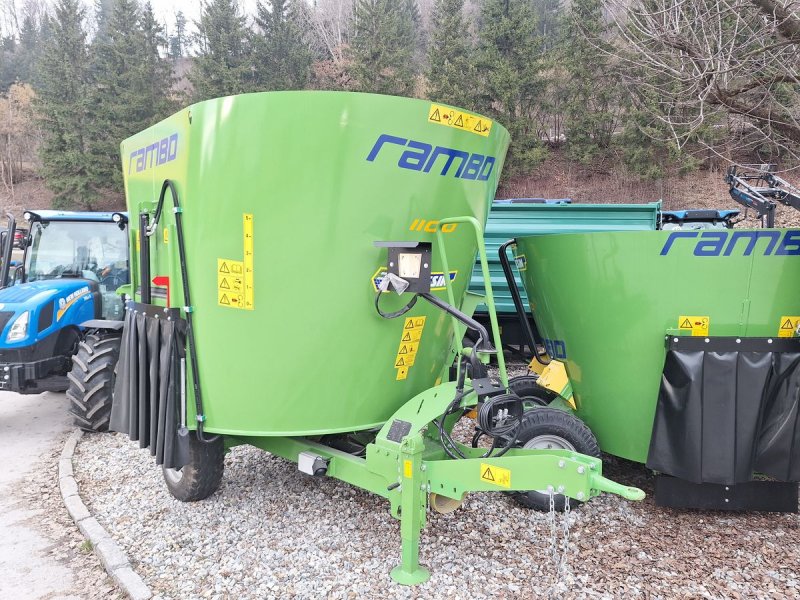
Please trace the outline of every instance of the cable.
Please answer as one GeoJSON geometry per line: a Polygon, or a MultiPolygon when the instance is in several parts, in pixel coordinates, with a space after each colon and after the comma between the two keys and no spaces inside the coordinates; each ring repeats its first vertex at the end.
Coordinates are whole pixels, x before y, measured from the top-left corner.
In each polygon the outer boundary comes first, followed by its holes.
{"type": "Polygon", "coordinates": [[[379,290],[376,295],[374,304],[377,312],[382,317],[386,319],[392,319],[404,315],[412,309],[418,300],[418,295],[414,295],[405,307],[395,312],[384,313],[379,306],[380,299],[383,292],[379,290]]]}

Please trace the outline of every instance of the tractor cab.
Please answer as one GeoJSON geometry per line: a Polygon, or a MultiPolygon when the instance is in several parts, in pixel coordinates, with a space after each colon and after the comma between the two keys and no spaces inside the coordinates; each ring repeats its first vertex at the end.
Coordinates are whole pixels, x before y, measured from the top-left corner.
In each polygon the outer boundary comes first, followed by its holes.
{"type": "MultiPolygon", "coordinates": [[[[127,215],[123,213],[44,211],[25,211],[29,230],[22,242],[22,256],[10,249],[12,238],[3,235],[2,262],[0,269],[0,389],[26,393],[38,393],[42,391],[65,391],[69,386],[68,374],[73,368],[72,356],[95,338],[113,336],[118,331],[124,311],[122,298],[115,291],[129,282],[127,215]]],[[[13,225],[10,218],[8,231],[13,231],[13,225]]]]}
{"type": "Polygon", "coordinates": [[[16,268],[11,284],[37,282],[41,285],[62,286],[81,289],[87,285],[94,291],[99,292],[101,303],[95,308],[101,319],[121,320],[123,313],[123,303],[116,290],[129,282],[127,219],[123,213],[74,213],[50,211],[28,212],[24,213],[30,224],[30,232],[25,243],[25,253],[23,265],[16,268]]]}

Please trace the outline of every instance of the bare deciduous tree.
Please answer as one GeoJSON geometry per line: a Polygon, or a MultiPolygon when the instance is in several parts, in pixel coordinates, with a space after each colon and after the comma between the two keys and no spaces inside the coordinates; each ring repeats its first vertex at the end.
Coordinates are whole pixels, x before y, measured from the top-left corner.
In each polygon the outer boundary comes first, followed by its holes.
{"type": "Polygon", "coordinates": [[[619,47],[626,68],[621,72],[640,107],[648,111],[660,122],[672,141],[682,148],[696,142],[718,153],[739,155],[767,148],[796,162],[800,159],[800,0],[605,0],[620,34],[619,47]],[[722,148],[715,138],[724,138],[730,146],[722,148]]]}

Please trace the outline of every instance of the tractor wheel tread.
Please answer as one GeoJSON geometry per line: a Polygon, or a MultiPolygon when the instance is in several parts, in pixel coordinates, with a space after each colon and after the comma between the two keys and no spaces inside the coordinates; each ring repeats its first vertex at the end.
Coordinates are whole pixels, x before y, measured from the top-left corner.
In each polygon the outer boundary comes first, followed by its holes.
{"type": "Polygon", "coordinates": [[[77,377],[70,371],[67,375],[67,377],[78,389],[83,394],[86,390],[86,389],[81,380],[77,377]]]}
{"type": "Polygon", "coordinates": [[[107,348],[95,349],[89,358],[88,357],[87,363],[90,364],[109,354],[114,354],[119,349],[115,347],[105,347],[107,348]]]}
{"type": "Polygon", "coordinates": [[[80,352],[79,348],[79,353],[74,355],[73,354],[72,360],[73,364],[78,366],[84,373],[88,371],[88,367],[84,361],[79,357],[80,352]]]}
{"type": "Polygon", "coordinates": [[[72,403],[70,411],[77,426],[87,431],[107,431],[110,418],[113,390],[115,379],[115,369],[118,357],[121,338],[115,335],[105,336],[90,333],[79,343],[77,352],[73,357],[73,369],[68,375],[70,386],[67,393],[72,403]]]}
{"type": "Polygon", "coordinates": [[[72,403],[77,405],[81,411],[85,413],[87,409],[85,404],[78,399],[75,395],[67,391],[66,396],[68,400],[72,403]]]}

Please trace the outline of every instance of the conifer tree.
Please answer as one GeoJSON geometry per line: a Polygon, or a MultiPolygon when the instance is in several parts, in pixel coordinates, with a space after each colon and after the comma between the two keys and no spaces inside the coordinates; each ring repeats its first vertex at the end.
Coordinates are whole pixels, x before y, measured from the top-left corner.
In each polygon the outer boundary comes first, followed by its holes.
{"type": "Polygon", "coordinates": [[[433,7],[431,40],[428,55],[427,75],[428,79],[428,97],[435,101],[467,108],[472,104],[473,98],[472,90],[475,82],[475,71],[471,62],[473,50],[470,46],[467,26],[464,16],[464,0],[436,0],[433,7]]]}
{"type": "Polygon", "coordinates": [[[81,0],[58,0],[53,9],[52,18],[47,20],[47,35],[43,39],[43,48],[38,67],[40,81],[37,93],[36,107],[43,133],[40,155],[42,163],[42,173],[48,185],[55,193],[53,205],[60,208],[78,206],[90,209],[97,198],[97,191],[90,185],[88,146],[85,135],[87,120],[89,63],[86,40],[86,32],[83,28],[85,13],[81,0]]]}
{"type": "Polygon", "coordinates": [[[563,40],[558,54],[566,75],[564,83],[565,101],[564,121],[566,132],[567,151],[571,158],[583,163],[588,163],[610,147],[613,134],[617,127],[625,101],[624,88],[617,84],[610,67],[608,57],[611,50],[603,40],[606,28],[603,22],[602,0],[573,0],[566,21],[563,40]]]}
{"type": "Polygon", "coordinates": [[[481,26],[476,63],[480,79],[479,92],[480,107],[485,113],[495,116],[511,133],[512,143],[506,165],[506,172],[513,175],[542,161],[546,152],[539,138],[538,125],[534,117],[542,97],[543,86],[540,74],[541,66],[541,38],[537,32],[537,21],[529,0],[485,0],[481,13],[481,26]]]}
{"type": "Polygon", "coordinates": [[[267,0],[266,4],[259,2],[257,6],[256,23],[260,31],[254,41],[255,86],[260,90],[288,90],[304,88],[309,79],[312,56],[308,46],[303,39],[304,33],[299,21],[300,7],[293,0],[267,0]]]}
{"type": "Polygon", "coordinates": [[[167,116],[172,109],[168,94],[171,87],[171,68],[159,53],[165,44],[162,27],[156,23],[149,1],[142,9],[136,0],[116,0],[102,39],[93,43],[91,121],[89,125],[91,162],[90,177],[95,188],[121,191],[122,177],[120,166],[119,145],[122,140],[167,116]]]}
{"type": "Polygon", "coordinates": [[[202,9],[200,20],[197,24],[199,53],[195,59],[189,77],[194,87],[194,96],[196,101],[251,91],[254,82],[251,43],[251,35],[246,25],[246,19],[241,13],[237,0],[210,0],[202,9]]]}
{"type": "Polygon", "coordinates": [[[187,38],[186,29],[187,21],[182,11],[178,11],[175,15],[175,33],[169,37],[169,54],[172,59],[177,59],[183,57],[186,50],[187,38]]]}
{"type": "Polygon", "coordinates": [[[351,67],[351,75],[360,91],[407,96],[413,95],[415,74],[413,59],[417,36],[415,20],[418,16],[416,4],[413,0],[357,0],[354,12],[354,25],[355,33],[352,40],[351,67]]]}

